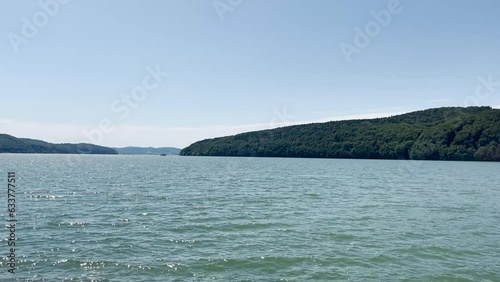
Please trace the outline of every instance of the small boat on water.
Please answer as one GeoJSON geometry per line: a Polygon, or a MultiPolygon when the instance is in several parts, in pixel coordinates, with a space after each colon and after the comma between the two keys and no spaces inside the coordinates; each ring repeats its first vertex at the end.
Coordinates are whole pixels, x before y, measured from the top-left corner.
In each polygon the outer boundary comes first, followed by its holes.
{"type": "Polygon", "coordinates": [[[167,154],[161,154],[161,156],[167,156],[167,154]]]}

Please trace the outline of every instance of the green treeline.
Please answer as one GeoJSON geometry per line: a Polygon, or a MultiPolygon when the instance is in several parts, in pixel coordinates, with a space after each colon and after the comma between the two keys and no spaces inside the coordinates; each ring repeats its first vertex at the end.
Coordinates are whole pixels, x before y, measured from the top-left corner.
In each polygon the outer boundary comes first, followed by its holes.
{"type": "Polygon", "coordinates": [[[0,153],[32,153],[55,154],[118,154],[116,150],[110,148],[89,144],[53,144],[38,140],[19,138],[4,134],[0,134],[0,153]]]}
{"type": "Polygon", "coordinates": [[[425,110],[386,118],[342,121],[291,126],[276,129],[245,133],[233,136],[205,140],[195,143],[181,151],[181,155],[192,156],[235,156],[280,157],[331,158],[388,159],[488,161],[500,161],[500,110],[487,107],[475,107],[463,108],[456,107],[425,110]]]}

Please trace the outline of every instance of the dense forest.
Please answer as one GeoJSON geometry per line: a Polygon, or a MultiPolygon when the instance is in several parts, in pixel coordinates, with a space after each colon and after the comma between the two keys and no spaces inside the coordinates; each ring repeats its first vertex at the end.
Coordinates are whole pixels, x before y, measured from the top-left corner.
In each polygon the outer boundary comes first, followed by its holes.
{"type": "Polygon", "coordinates": [[[4,134],[0,134],[0,153],[33,153],[56,154],[118,154],[118,152],[111,148],[88,144],[53,144],[38,140],[19,138],[4,134]]]}
{"type": "Polygon", "coordinates": [[[232,136],[205,140],[195,143],[181,151],[181,156],[235,156],[333,158],[388,159],[486,161],[500,161],[500,110],[487,107],[472,107],[466,108],[452,107],[425,110],[391,117],[366,120],[352,120],[291,126],[276,129],[245,133],[232,136]]]}

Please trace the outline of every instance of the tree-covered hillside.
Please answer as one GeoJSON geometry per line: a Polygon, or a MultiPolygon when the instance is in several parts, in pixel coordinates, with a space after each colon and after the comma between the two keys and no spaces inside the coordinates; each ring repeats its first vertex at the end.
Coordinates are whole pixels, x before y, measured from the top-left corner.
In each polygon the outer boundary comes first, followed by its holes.
{"type": "Polygon", "coordinates": [[[355,120],[299,125],[269,130],[245,133],[233,136],[205,140],[195,143],[181,151],[181,155],[189,156],[237,156],[282,157],[333,158],[388,159],[438,160],[457,160],[500,161],[500,110],[487,107],[463,107],[430,109],[386,118],[366,120],[355,120]]]}
{"type": "Polygon", "coordinates": [[[0,153],[41,153],[50,154],[54,153],[59,154],[117,154],[116,150],[110,148],[89,144],[53,144],[38,140],[19,138],[4,134],[0,134],[0,153]]]}

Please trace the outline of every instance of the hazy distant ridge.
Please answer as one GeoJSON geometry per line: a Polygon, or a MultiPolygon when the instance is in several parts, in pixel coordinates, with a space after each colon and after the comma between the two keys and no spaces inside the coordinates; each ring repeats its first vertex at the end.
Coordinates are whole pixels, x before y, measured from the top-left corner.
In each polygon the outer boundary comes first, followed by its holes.
{"type": "Polygon", "coordinates": [[[181,150],[182,149],[170,147],[155,148],[151,147],[126,147],[124,148],[113,148],[121,155],[159,155],[163,154],[170,155],[179,155],[181,150]]]}

